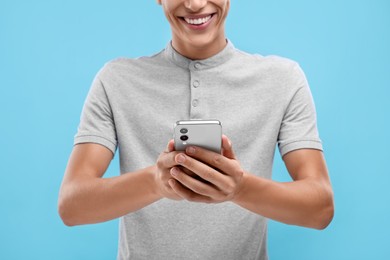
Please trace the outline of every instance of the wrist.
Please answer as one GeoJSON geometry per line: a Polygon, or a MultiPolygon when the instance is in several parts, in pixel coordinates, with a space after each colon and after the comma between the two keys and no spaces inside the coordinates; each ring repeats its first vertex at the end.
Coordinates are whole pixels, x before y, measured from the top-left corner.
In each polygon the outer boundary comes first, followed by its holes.
{"type": "Polygon", "coordinates": [[[250,178],[250,174],[246,172],[243,173],[245,174],[243,174],[240,182],[238,186],[234,196],[231,201],[234,203],[238,204],[242,201],[245,196],[245,194],[247,190],[248,182],[248,178],[250,178]]]}
{"type": "Polygon", "coordinates": [[[147,169],[148,179],[150,190],[151,195],[156,198],[156,200],[162,199],[164,197],[161,192],[158,184],[156,176],[157,176],[156,171],[157,171],[157,167],[157,166],[155,165],[151,166],[147,169]]]}

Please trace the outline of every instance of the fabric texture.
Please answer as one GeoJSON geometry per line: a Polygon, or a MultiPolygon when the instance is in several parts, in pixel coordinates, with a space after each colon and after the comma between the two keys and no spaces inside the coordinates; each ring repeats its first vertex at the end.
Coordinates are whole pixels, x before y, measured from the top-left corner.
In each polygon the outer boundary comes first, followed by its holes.
{"type": "MultiPolygon", "coordinates": [[[[322,150],[316,124],[316,113],[310,90],[304,74],[296,62],[281,57],[253,55],[237,50],[229,40],[227,46],[219,54],[204,60],[190,60],[176,52],[169,43],[163,51],[153,56],[134,59],[120,58],[107,63],[100,71],[95,78],[84,106],[79,127],[74,143],[95,143],[103,145],[114,153],[119,150],[121,174],[127,174],[154,164],[172,136],[174,123],[179,120],[200,119],[216,119],[221,121],[223,133],[231,139],[235,153],[245,171],[267,179],[271,179],[274,154],[277,145],[282,156],[291,151],[305,148],[322,150]]],[[[267,232],[266,219],[233,203],[205,204],[163,199],[133,213],[128,214],[120,218],[118,259],[213,259],[233,260],[240,259],[268,259],[266,246],[267,232]]]]}

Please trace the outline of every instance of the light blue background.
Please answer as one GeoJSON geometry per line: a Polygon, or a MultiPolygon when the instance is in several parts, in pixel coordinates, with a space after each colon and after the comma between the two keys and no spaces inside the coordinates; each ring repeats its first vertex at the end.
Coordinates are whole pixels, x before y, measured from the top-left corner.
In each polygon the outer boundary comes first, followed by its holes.
{"type": "MultiPolygon", "coordinates": [[[[159,6],[152,0],[77,1],[73,0],[22,1],[0,0],[0,86],[1,114],[0,142],[1,146],[0,203],[0,259],[115,259],[117,247],[117,220],[101,224],[68,228],[63,225],[57,213],[57,196],[84,100],[95,73],[109,60],[120,56],[134,57],[152,54],[162,49],[170,39],[170,30],[159,6]]],[[[390,205],[390,172],[388,168],[390,140],[389,134],[390,90],[390,2],[386,0],[348,0],[340,1],[282,0],[278,1],[232,0],[230,15],[227,22],[227,35],[238,48],[254,53],[282,55],[298,61],[306,72],[316,103],[320,131],[335,193],[336,215],[331,225],[323,232],[269,221],[269,253],[272,259],[390,259],[390,205]]],[[[275,164],[275,180],[289,181],[278,154],[275,164]]],[[[119,170],[117,157],[109,169],[108,176],[117,175],[119,170]]]]}

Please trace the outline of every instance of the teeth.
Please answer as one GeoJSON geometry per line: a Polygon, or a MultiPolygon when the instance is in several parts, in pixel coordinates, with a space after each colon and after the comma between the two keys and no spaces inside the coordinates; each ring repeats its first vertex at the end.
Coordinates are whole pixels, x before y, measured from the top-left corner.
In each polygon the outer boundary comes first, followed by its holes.
{"type": "Polygon", "coordinates": [[[211,15],[208,16],[203,18],[194,19],[184,18],[187,23],[190,24],[195,25],[199,25],[203,24],[207,22],[211,19],[211,15]]]}

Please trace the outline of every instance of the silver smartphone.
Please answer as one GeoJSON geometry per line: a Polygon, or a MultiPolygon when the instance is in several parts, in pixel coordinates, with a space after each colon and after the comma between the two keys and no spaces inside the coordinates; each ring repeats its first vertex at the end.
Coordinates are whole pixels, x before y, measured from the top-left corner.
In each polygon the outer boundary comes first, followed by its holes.
{"type": "Polygon", "coordinates": [[[197,146],[213,151],[217,153],[221,153],[222,135],[222,126],[219,120],[182,120],[176,122],[174,126],[174,142],[176,151],[184,151],[187,146],[197,146]]]}

